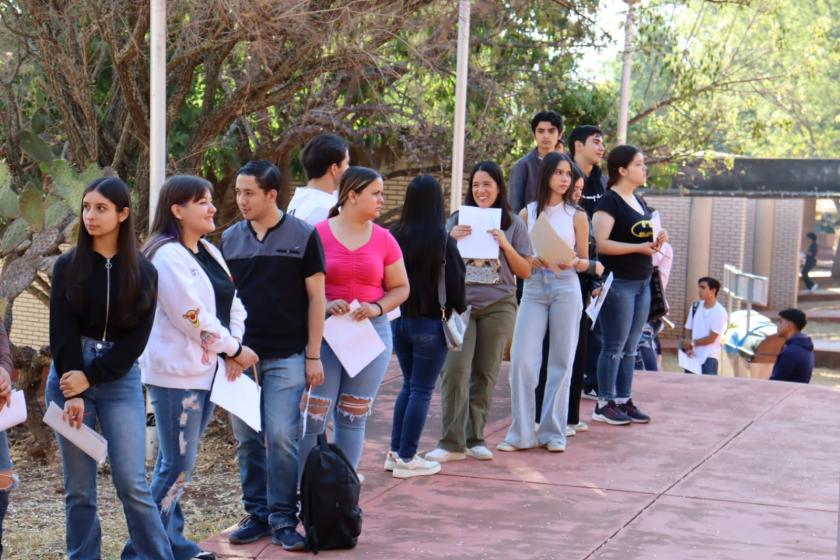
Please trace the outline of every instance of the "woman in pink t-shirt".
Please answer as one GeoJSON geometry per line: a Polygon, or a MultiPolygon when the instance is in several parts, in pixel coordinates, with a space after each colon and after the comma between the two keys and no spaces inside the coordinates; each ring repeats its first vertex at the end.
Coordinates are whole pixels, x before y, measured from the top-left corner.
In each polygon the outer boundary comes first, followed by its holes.
{"type": "Polygon", "coordinates": [[[319,434],[324,432],[327,420],[335,412],[334,439],[356,469],[364,446],[365,423],[392,355],[392,335],[387,313],[405,301],[409,294],[409,283],[400,247],[390,232],[372,222],[380,215],[384,201],[382,177],[376,171],[362,167],[350,167],[343,175],[340,183],[338,203],[331,211],[329,219],[315,225],[323,244],[326,260],[327,316],[349,314],[357,321],[370,320],[385,346],[385,350],[354,377],[350,377],[326,341],[321,346],[321,356],[325,377],[324,383],[311,389],[306,432],[300,446],[300,460],[303,465],[319,434]],[[360,303],[358,307],[351,311],[353,301],[360,303]]]}

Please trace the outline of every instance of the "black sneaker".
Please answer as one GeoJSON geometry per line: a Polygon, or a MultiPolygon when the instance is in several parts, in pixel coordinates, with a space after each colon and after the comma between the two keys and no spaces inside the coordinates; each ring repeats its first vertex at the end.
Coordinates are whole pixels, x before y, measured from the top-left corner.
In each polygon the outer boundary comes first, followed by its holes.
{"type": "Polygon", "coordinates": [[[610,400],[602,407],[596,406],[592,414],[592,420],[600,422],[604,422],[611,425],[626,425],[631,423],[631,418],[616,405],[614,401],[610,400]]]}
{"type": "Polygon", "coordinates": [[[284,550],[291,551],[301,551],[305,549],[305,538],[297,532],[294,527],[283,527],[272,532],[272,542],[277,545],[281,545],[284,550]]]}
{"type": "Polygon", "coordinates": [[[582,392],[582,398],[592,400],[598,400],[597,393],[597,387],[591,387],[587,388],[584,388],[582,392]]]}
{"type": "Polygon", "coordinates": [[[206,551],[202,551],[195,555],[192,560],[216,560],[216,555],[214,552],[206,551]]]}
{"type": "Polygon", "coordinates": [[[651,417],[644,413],[633,403],[632,398],[622,405],[618,405],[619,409],[625,413],[634,423],[650,423],[651,417]]]}
{"type": "Polygon", "coordinates": [[[239,522],[237,528],[229,536],[229,542],[232,544],[248,544],[256,541],[265,536],[270,534],[270,527],[266,521],[258,519],[251,515],[247,515],[239,522]]]}

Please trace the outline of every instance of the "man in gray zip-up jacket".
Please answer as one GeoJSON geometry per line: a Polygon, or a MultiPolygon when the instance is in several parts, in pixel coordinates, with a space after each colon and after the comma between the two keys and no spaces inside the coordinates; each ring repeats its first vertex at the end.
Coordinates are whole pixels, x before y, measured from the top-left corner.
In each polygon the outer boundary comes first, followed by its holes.
{"type": "Polygon", "coordinates": [[[531,121],[531,128],[538,146],[516,162],[511,171],[508,183],[509,191],[509,200],[513,211],[517,214],[529,203],[535,201],[539,167],[544,156],[555,149],[563,133],[563,117],[554,111],[544,111],[536,114],[531,121]]]}

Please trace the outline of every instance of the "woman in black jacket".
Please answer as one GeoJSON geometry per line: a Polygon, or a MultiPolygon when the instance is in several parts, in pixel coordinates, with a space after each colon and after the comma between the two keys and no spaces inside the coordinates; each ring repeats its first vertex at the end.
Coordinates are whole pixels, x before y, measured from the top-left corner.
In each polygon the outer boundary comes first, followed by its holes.
{"type": "MultiPolygon", "coordinates": [[[[107,442],[113,483],[123,504],[129,534],[135,545],[137,554],[144,559],[173,559],[169,543],[147,483],[145,469],[145,414],[139,367],[136,363],[148,340],[156,309],[157,277],[155,269],[137,250],[130,210],[130,193],[125,183],[114,176],[93,181],[84,192],[77,246],[58,259],[53,270],[50,309],[50,345],[53,361],[46,389],[46,400],[63,408],[65,421],[78,430],[84,425],[94,429],[98,423],[107,442]]],[[[96,505],[96,485],[97,467],[95,460],[61,436],[57,436],[64,467],[67,554],[70,559],[100,558],[101,530],[96,505]]]]}
{"type": "Polygon", "coordinates": [[[427,416],[431,396],[448,352],[442,319],[450,316],[453,310],[460,313],[466,309],[465,283],[465,266],[458,251],[456,242],[446,232],[442,188],[433,177],[424,175],[414,178],[407,188],[401,218],[392,231],[402,250],[411,289],[409,299],[401,305],[401,316],[392,323],[394,347],[404,376],[404,383],[395,404],[390,452],[386,456],[385,469],[393,471],[393,477],[402,478],[436,474],[441,468],[438,462],[426,460],[417,455],[418,444],[427,416]],[[439,295],[439,285],[442,274],[444,280],[445,298],[442,306],[439,295]]]}

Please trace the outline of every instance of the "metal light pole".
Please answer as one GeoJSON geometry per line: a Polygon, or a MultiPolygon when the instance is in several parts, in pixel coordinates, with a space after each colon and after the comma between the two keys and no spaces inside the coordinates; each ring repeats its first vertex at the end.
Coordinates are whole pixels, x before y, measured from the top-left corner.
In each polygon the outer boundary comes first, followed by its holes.
{"type": "Polygon", "coordinates": [[[459,11],[458,40],[457,52],[455,117],[453,139],[450,205],[450,213],[460,208],[462,195],[464,158],[466,104],[468,69],[470,22],[470,0],[460,0],[459,11]]]}
{"type": "Polygon", "coordinates": [[[620,99],[620,112],[618,125],[617,144],[625,144],[627,140],[628,117],[630,93],[632,62],[633,34],[633,8],[634,0],[625,0],[628,6],[625,25],[625,44],[623,56],[622,77],[620,99]]]}
{"type": "Polygon", "coordinates": [[[150,114],[149,164],[150,168],[149,179],[149,225],[153,223],[160,189],[165,179],[166,163],[166,47],[167,33],[166,10],[166,0],[151,0],[150,21],[150,114]]]}
{"type": "MultiPolygon", "coordinates": [[[[161,187],[165,179],[166,159],[166,41],[167,37],[166,0],[151,0],[150,19],[150,115],[149,164],[150,168],[149,179],[149,228],[153,223],[161,187]]],[[[146,396],[146,462],[153,464],[158,452],[158,438],[152,406],[147,391],[146,396]]]]}

